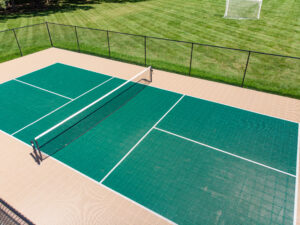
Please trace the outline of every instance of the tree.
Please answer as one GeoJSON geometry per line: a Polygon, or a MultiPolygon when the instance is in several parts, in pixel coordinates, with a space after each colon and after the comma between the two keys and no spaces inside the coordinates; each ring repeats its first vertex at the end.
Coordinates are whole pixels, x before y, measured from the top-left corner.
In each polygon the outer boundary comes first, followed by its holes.
{"type": "Polygon", "coordinates": [[[6,7],[6,0],[0,0],[0,8],[4,9],[5,11],[6,7]]]}

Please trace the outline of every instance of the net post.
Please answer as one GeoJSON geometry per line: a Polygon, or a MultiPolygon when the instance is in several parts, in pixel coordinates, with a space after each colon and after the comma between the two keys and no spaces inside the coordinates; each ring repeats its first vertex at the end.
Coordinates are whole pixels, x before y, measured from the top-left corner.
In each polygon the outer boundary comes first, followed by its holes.
{"type": "Polygon", "coordinates": [[[189,73],[189,77],[191,74],[192,65],[193,55],[194,43],[192,43],[191,50],[190,62],[189,73]]]}
{"type": "Polygon", "coordinates": [[[108,29],[107,31],[107,42],[108,46],[109,58],[111,58],[110,44],[109,33],[108,29]]]}
{"type": "Polygon", "coordinates": [[[15,39],[17,43],[20,53],[21,56],[23,56],[23,55],[19,42],[16,34],[15,29],[12,29],[13,33],[14,33],[15,39]]]}
{"type": "Polygon", "coordinates": [[[36,149],[33,141],[31,139],[30,143],[31,141],[31,145],[33,149],[34,152],[36,149]]]}
{"type": "Polygon", "coordinates": [[[150,67],[150,82],[154,81],[153,80],[153,69],[151,65],[150,67]]]}
{"type": "Polygon", "coordinates": [[[31,145],[33,149],[33,153],[34,154],[30,153],[37,163],[40,164],[41,161],[43,160],[42,155],[37,142],[36,141],[36,140],[32,141],[31,140],[31,145]]]}
{"type": "Polygon", "coordinates": [[[80,46],[78,36],[77,30],[77,26],[74,26],[75,32],[77,43],[77,51],[80,52],[80,46]]]}
{"type": "Polygon", "coordinates": [[[38,143],[35,138],[34,141],[34,142],[39,154],[39,155],[41,162],[43,158],[42,157],[42,156],[39,144],[38,143]]]}
{"type": "Polygon", "coordinates": [[[247,72],[249,62],[251,53],[251,51],[249,51],[248,54],[247,60],[245,68],[242,82],[241,87],[244,87],[244,83],[247,72]]]}
{"type": "Polygon", "coordinates": [[[52,48],[53,46],[52,37],[51,36],[48,24],[48,22],[45,22],[48,33],[49,38],[51,46],[52,48]]]}

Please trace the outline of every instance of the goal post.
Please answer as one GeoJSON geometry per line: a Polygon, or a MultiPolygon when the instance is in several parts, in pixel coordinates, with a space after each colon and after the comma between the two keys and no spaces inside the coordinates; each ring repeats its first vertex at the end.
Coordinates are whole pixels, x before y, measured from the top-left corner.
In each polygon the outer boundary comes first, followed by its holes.
{"type": "Polygon", "coordinates": [[[259,19],[262,5],[262,0],[226,0],[226,7],[225,11],[224,18],[233,19],[259,19]]]}

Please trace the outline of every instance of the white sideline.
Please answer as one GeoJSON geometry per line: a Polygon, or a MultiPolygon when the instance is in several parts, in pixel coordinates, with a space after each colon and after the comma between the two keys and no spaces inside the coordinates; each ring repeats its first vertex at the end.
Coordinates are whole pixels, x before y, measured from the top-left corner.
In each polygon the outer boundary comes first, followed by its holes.
{"type": "Polygon", "coordinates": [[[62,95],[48,90],[42,88],[28,83],[17,79],[13,79],[16,81],[24,84],[38,89],[52,94],[65,98],[70,100],[74,100],[73,99],[62,95]]]}
{"type": "Polygon", "coordinates": [[[198,144],[211,149],[218,151],[231,156],[247,161],[255,164],[272,170],[278,172],[292,177],[296,177],[295,175],[291,174],[275,168],[257,162],[240,156],[217,148],[211,146],[194,140],[188,138],[171,132],[167,131],[166,130],[155,127],[154,129],[158,130],[165,133],[172,135],[185,140],[198,144]]]}
{"type": "MultiPolygon", "coordinates": [[[[101,183],[100,183],[84,174],[77,170],[64,163],[53,157],[50,158],[53,160],[54,160],[63,166],[64,166],[78,174],[79,174],[84,177],[98,185],[105,188],[110,191],[118,195],[119,196],[128,200],[134,204],[157,216],[163,219],[171,224],[176,224],[176,223],[157,213],[146,207],[135,201],[108,187],[101,183]]],[[[0,132],[1,132],[6,135],[11,137],[21,143],[31,148],[32,148],[32,146],[11,135],[7,133],[4,131],[0,130],[0,132]]]]}
{"type": "Polygon", "coordinates": [[[93,105],[110,95],[110,94],[124,86],[130,82],[132,82],[135,78],[139,76],[146,71],[152,68],[150,67],[147,68],[137,74],[129,80],[128,80],[121,85],[115,88],[101,97],[83,108],[75,113],[71,115],[62,121],[45,131],[33,139],[35,139],[36,140],[48,133],[50,132],[62,124],[76,116],[88,108],[93,105]]]}
{"type": "Polygon", "coordinates": [[[108,176],[119,166],[132,151],[139,145],[142,141],[156,126],[161,120],[165,118],[170,111],[180,102],[185,95],[182,95],[166,113],[152,126],[150,130],[148,130],[142,138],[134,145],[120,161],[112,168],[100,182],[101,183],[103,183],[108,176]]]}
{"type": "Polygon", "coordinates": [[[24,129],[34,124],[44,118],[50,115],[55,112],[61,108],[65,106],[86,94],[99,87],[106,83],[112,79],[114,78],[112,76],[111,78],[103,82],[91,89],[80,95],[74,99],[66,103],[59,107],[47,114],[31,123],[20,129],[11,134],[12,135],[14,135],[18,133],[24,129]]]}
{"type": "Polygon", "coordinates": [[[299,189],[298,191],[299,185],[299,162],[300,158],[299,154],[300,148],[300,122],[298,125],[298,147],[297,154],[296,173],[296,177],[295,194],[294,211],[294,218],[293,225],[296,225],[297,217],[298,201],[298,193],[299,189]]]}

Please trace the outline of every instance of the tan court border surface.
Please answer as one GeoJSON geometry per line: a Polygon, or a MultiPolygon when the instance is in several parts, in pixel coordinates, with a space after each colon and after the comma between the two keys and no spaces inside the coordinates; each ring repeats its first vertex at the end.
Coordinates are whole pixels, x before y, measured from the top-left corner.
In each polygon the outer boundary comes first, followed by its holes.
{"type": "MultiPolygon", "coordinates": [[[[169,224],[167,220],[102,186],[53,159],[46,160],[39,167],[29,155],[30,147],[0,131],[0,197],[4,199],[27,217],[37,224],[119,224],[169,224]]],[[[300,123],[300,100],[275,95],[199,79],[162,71],[154,70],[152,86],[236,107],[300,123]]],[[[0,83],[10,80],[58,62],[109,75],[124,78],[129,78],[141,71],[143,67],[102,58],[54,48],[45,50],[0,64],[0,83]]],[[[300,211],[300,205],[298,200],[298,215],[300,211]]]]}

